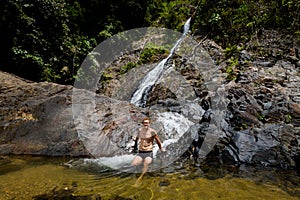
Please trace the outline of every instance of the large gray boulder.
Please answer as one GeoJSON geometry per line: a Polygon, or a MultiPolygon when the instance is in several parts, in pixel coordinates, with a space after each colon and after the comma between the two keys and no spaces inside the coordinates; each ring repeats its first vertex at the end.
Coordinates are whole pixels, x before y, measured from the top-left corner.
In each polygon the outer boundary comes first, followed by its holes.
{"type": "Polygon", "coordinates": [[[88,154],[78,136],[73,122],[72,107],[72,87],[60,85],[52,83],[36,83],[28,81],[7,73],[0,72],[0,96],[1,101],[0,132],[0,154],[27,154],[38,155],[61,156],[67,155],[72,156],[87,156],[88,154]]]}

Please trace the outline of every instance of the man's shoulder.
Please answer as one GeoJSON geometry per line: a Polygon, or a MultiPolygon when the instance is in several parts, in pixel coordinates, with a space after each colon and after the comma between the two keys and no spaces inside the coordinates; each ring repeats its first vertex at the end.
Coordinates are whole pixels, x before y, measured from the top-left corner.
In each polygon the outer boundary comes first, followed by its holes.
{"type": "Polygon", "coordinates": [[[151,128],[150,127],[150,131],[152,136],[157,135],[157,133],[155,129],[151,128]]]}

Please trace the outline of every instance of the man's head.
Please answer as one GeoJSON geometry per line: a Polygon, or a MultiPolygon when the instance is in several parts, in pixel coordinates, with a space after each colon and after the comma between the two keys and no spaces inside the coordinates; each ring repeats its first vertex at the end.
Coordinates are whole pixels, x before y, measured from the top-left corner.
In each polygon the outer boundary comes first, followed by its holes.
{"type": "Polygon", "coordinates": [[[146,117],[145,117],[142,122],[143,125],[145,125],[143,126],[147,128],[147,126],[148,128],[151,122],[150,118],[146,117]]]}

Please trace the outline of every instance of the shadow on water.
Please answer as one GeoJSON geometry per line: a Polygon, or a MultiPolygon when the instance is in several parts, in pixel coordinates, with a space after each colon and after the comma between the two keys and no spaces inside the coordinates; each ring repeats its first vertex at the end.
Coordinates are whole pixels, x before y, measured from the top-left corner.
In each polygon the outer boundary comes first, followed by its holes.
{"type": "Polygon", "coordinates": [[[52,158],[21,156],[14,156],[2,158],[0,164],[0,199],[114,199],[300,199],[300,176],[294,171],[283,171],[276,169],[263,169],[246,166],[234,167],[218,167],[211,165],[194,166],[190,160],[184,160],[177,161],[166,167],[156,171],[146,173],[141,182],[137,186],[135,183],[140,173],[129,173],[122,171],[112,169],[86,159],[52,158]]]}

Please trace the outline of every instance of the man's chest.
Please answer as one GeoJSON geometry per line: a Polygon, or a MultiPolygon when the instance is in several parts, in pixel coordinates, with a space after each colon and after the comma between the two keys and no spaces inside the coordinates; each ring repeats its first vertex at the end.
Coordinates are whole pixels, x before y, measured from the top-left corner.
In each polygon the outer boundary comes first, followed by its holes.
{"type": "Polygon", "coordinates": [[[150,130],[141,130],[140,133],[140,137],[143,138],[150,138],[154,135],[152,135],[150,130]]]}

